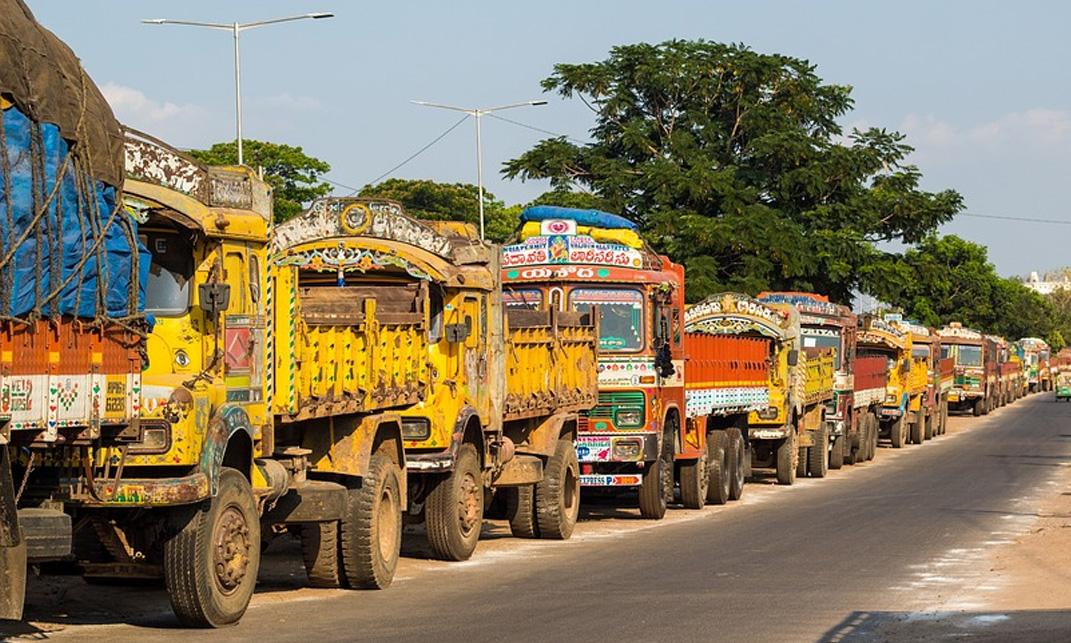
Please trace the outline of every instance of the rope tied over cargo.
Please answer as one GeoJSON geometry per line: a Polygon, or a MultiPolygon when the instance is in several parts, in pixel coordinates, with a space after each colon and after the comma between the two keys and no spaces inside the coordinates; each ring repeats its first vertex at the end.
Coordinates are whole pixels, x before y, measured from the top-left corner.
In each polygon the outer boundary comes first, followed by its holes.
{"type": "Polygon", "coordinates": [[[100,323],[125,321],[124,327],[144,337],[141,308],[141,250],[134,221],[124,208],[121,188],[99,180],[89,173],[95,166],[93,146],[85,143],[93,140],[86,124],[89,78],[79,66],[78,114],[71,139],[64,137],[55,123],[39,122],[13,104],[0,111],[0,186],[6,226],[0,258],[0,319],[30,323],[43,318],[74,317],[100,323]]]}

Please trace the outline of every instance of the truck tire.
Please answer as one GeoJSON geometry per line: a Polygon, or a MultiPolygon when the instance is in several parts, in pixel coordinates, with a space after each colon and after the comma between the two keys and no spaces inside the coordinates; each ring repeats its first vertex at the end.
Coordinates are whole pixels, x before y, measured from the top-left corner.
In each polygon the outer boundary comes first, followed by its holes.
{"type": "Polygon", "coordinates": [[[796,470],[796,478],[803,478],[807,476],[810,451],[810,447],[800,447],[798,450],[798,454],[796,470]]]}
{"type": "Polygon", "coordinates": [[[499,488],[498,492],[504,495],[506,503],[506,518],[509,522],[511,532],[514,537],[521,538],[539,538],[540,534],[535,512],[535,485],[523,485],[525,486],[499,488]]]}
{"type": "Polygon", "coordinates": [[[809,456],[808,469],[810,476],[817,478],[823,478],[827,476],[829,465],[829,432],[826,423],[822,422],[817,430],[813,432],[815,444],[807,450],[809,456]]]}
{"type": "Polygon", "coordinates": [[[907,428],[903,416],[902,416],[893,421],[889,426],[890,441],[892,448],[901,449],[907,441],[907,428]]]}
{"type": "Polygon", "coordinates": [[[920,410],[916,415],[916,421],[910,424],[909,425],[909,443],[918,445],[922,444],[924,440],[925,422],[925,416],[920,408],[920,410]]]}
{"type": "Polygon", "coordinates": [[[351,588],[372,589],[384,589],[392,583],[400,554],[402,530],[401,471],[398,465],[383,452],[372,455],[368,470],[359,487],[348,490],[347,502],[340,526],[340,550],[344,585],[351,588]]]}
{"type": "Polygon", "coordinates": [[[848,439],[847,435],[836,436],[836,438],[831,446],[829,458],[829,469],[837,470],[842,468],[845,462],[845,444],[848,439]]]}
{"type": "Polygon", "coordinates": [[[484,503],[483,498],[484,492],[479,458],[474,444],[466,443],[460,447],[454,470],[451,474],[441,479],[428,495],[425,508],[427,536],[434,556],[440,560],[461,561],[469,559],[477,546],[482,525],[484,503]]]}
{"type": "Polygon", "coordinates": [[[978,417],[985,414],[985,412],[983,409],[984,402],[984,398],[977,398],[973,404],[972,408],[972,412],[973,416],[978,417]]]}
{"type": "Polygon", "coordinates": [[[260,521],[251,487],[243,474],[232,468],[225,467],[220,471],[217,496],[194,507],[184,507],[176,512],[179,531],[165,542],[163,555],[165,584],[171,605],[178,619],[185,625],[193,627],[218,627],[236,623],[246,611],[254,590],[260,561],[260,521]]]}
{"type": "Polygon", "coordinates": [[[778,484],[783,485],[793,485],[796,479],[799,450],[797,446],[798,440],[794,428],[789,437],[783,438],[777,448],[776,455],[776,476],[778,484]]]}
{"type": "Polygon", "coordinates": [[[726,431],[729,439],[730,465],[730,487],[729,496],[730,500],[739,500],[742,496],[750,462],[745,459],[749,457],[740,428],[731,428],[726,431]]]}
{"type": "Polygon", "coordinates": [[[870,430],[866,436],[866,449],[863,453],[863,460],[870,462],[877,454],[877,443],[878,425],[877,416],[871,414],[870,419],[870,430]]]}
{"type": "Polygon", "coordinates": [[[688,509],[701,509],[706,503],[709,487],[709,471],[707,450],[704,450],[696,460],[682,462],[679,466],[680,479],[679,481],[681,500],[683,506],[688,509]]]}
{"type": "Polygon", "coordinates": [[[949,412],[948,401],[944,400],[941,405],[940,422],[940,435],[944,436],[947,432],[947,425],[949,416],[949,412]]]}
{"type": "Polygon", "coordinates": [[[337,588],[343,586],[339,556],[339,521],[326,522],[304,524],[299,527],[299,534],[301,545],[303,562],[310,586],[318,588],[337,588]]]}
{"type": "Polygon", "coordinates": [[[707,503],[718,505],[726,504],[730,498],[732,483],[732,468],[730,452],[729,435],[723,430],[712,430],[707,437],[707,467],[708,483],[705,498],[707,503]]]}
{"type": "Polygon", "coordinates": [[[938,419],[938,411],[935,409],[929,411],[929,414],[925,416],[925,421],[923,435],[923,440],[932,440],[936,433],[936,426],[938,419]]]}
{"type": "Polygon", "coordinates": [[[555,453],[547,462],[543,480],[535,486],[535,512],[540,538],[547,539],[565,540],[571,537],[579,515],[580,497],[579,466],[573,439],[560,438],[557,443],[555,453]]]}
{"type": "Polygon", "coordinates": [[[991,398],[987,396],[987,397],[983,398],[983,401],[981,414],[984,416],[989,414],[992,409],[992,403],[991,398]]]}
{"type": "Polygon", "coordinates": [[[663,437],[659,458],[647,467],[639,491],[639,505],[641,516],[647,519],[660,520],[664,517],[668,503],[672,496],[674,487],[673,474],[674,462],[675,434],[668,430],[663,437]]]}

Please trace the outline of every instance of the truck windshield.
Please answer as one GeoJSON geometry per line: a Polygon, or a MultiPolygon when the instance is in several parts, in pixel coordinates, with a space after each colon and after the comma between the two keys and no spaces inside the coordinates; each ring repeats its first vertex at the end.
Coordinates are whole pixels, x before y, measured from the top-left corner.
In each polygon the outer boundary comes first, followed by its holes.
{"type": "Polygon", "coordinates": [[[812,329],[802,328],[803,342],[803,347],[808,348],[833,349],[834,353],[834,361],[836,370],[841,368],[841,338],[837,331],[829,329],[812,329]]]}
{"type": "Polygon", "coordinates": [[[534,310],[539,310],[542,308],[543,294],[539,289],[504,289],[502,295],[502,300],[504,305],[510,308],[516,308],[534,310]]]}
{"type": "Polygon", "coordinates": [[[978,367],[982,367],[982,347],[978,346],[960,345],[957,349],[956,364],[960,366],[978,367]]]}
{"type": "Polygon", "coordinates": [[[193,272],[192,242],[187,236],[171,231],[142,231],[141,240],[150,250],[152,258],[146,290],[146,312],[161,316],[172,316],[184,314],[189,307],[191,283],[193,272]]]}
{"type": "Polygon", "coordinates": [[[642,349],[644,342],[644,298],[641,291],[634,289],[613,289],[579,288],[571,291],[569,298],[569,304],[574,311],[590,313],[593,308],[598,308],[600,335],[600,350],[608,351],[634,352],[642,349]]]}
{"type": "Polygon", "coordinates": [[[912,354],[913,358],[918,359],[923,359],[928,361],[930,356],[930,346],[926,345],[914,345],[912,349],[912,354]]]}

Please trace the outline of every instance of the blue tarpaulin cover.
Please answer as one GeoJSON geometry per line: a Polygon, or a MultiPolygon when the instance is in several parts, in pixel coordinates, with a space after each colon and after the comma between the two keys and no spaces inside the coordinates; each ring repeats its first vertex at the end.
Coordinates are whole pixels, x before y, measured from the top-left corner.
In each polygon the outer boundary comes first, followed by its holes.
{"type": "Polygon", "coordinates": [[[0,168],[0,315],[21,317],[35,312],[43,316],[69,315],[84,318],[123,318],[143,312],[150,255],[138,239],[136,223],[125,211],[116,212],[117,188],[87,176],[81,163],[72,158],[56,187],[57,177],[70,150],[54,124],[36,124],[14,106],[2,111],[5,161],[0,168]],[[132,293],[132,279],[138,279],[138,292],[132,293]],[[33,220],[43,211],[35,226],[33,220]]]}
{"type": "Polygon", "coordinates": [[[606,229],[624,229],[637,230],[637,225],[622,216],[594,209],[583,209],[544,205],[537,205],[525,209],[521,215],[521,222],[540,221],[551,219],[570,219],[576,221],[577,225],[588,226],[606,229]]]}

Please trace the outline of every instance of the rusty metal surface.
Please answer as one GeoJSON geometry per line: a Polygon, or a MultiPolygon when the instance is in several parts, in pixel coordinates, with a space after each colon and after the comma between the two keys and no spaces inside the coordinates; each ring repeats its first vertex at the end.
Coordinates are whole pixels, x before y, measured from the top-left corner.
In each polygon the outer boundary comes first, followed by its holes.
{"type": "Polygon", "coordinates": [[[125,167],[128,177],[163,186],[191,196],[204,203],[209,203],[208,174],[207,170],[191,158],[149,135],[127,128],[124,132],[125,167]]]}

